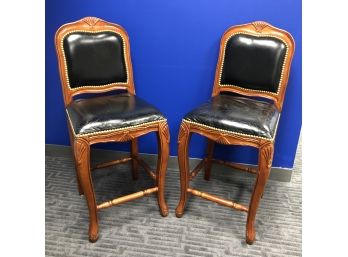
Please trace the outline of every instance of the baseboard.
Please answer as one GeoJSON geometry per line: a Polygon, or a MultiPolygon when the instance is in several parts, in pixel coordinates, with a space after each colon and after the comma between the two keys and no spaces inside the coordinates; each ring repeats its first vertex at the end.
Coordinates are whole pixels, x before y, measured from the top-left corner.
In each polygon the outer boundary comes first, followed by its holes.
{"type": "MultiPolygon", "coordinates": [[[[92,148],[91,153],[92,162],[98,162],[99,159],[106,160],[111,160],[129,156],[129,152],[118,151],[92,148]]],[[[52,156],[71,157],[72,155],[71,147],[69,146],[58,145],[46,144],[45,151],[47,156],[52,156]]],[[[272,167],[271,170],[269,179],[282,182],[290,182],[292,174],[292,169],[279,167],[272,167]]],[[[139,153],[140,157],[146,161],[151,167],[155,167],[157,162],[157,154],[151,154],[139,153]]],[[[177,156],[170,156],[168,163],[168,169],[178,170],[178,165],[177,156]]],[[[189,161],[190,165],[190,169],[196,166],[202,159],[196,158],[190,158],[189,161]]],[[[226,169],[226,167],[218,164],[213,164],[213,170],[217,172],[226,169]]],[[[245,165],[251,167],[256,167],[256,165],[245,165]]]]}

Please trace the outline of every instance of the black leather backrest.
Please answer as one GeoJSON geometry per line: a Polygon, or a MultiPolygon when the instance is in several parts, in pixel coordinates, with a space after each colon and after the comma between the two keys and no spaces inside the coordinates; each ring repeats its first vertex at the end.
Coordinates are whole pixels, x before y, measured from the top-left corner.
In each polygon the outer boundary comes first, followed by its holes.
{"type": "Polygon", "coordinates": [[[127,74],[123,46],[123,40],[121,36],[115,32],[107,31],[94,33],[88,32],[76,32],[70,33],[63,38],[63,45],[67,68],[70,88],[75,88],[83,86],[100,86],[115,83],[127,83],[127,74]]]}
{"type": "Polygon", "coordinates": [[[282,71],[283,64],[286,56],[287,46],[282,40],[272,37],[259,37],[246,34],[235,34],[226,43],[224,61],[220,81],[220,85],[231,85],[253,90],[260,90],[270,92],[277,93],[282,71]]]}

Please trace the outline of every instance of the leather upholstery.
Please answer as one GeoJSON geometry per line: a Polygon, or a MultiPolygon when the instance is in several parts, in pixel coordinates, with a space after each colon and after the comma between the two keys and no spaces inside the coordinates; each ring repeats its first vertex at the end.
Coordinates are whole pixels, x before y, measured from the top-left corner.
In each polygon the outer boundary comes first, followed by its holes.
{"type": "Polygon", "coordinates": [[[67,64],[70,87],[73,88],[84,86],[99,85],[103,85],[120,82],[127,82],[127,75],[123,47],[123,40],[121,36],[114,32],[100,32],[96,33],[84,32],[74,32],[64,37],[63,44],[64,52],[67,64]]]}
{"type": "Polygon", "coordinates": [[[238,34],[231,37],[226,44],[224,61],[220,84],[223,85],[232,85],[248,89],[265,91],[277,93],[278,88],[280,81],[282,69],[286,54],[286,46],[284,42],[279,39],[272,37],[260,37],[244,34],[238,34]]]}
{"type": "Polygon", "coordinates": [[[269,139],[273,139],[276,133],[276,129],[280,114],[272,103],[265,102],[243,97],[230,95],[219,95],[214,97],[208,102],[203,104],[186,115],[183,119],[190,121],[216,128],[238,133],[261,137],[269,139]]]}
{"type": "Polygon", "coordinates": [[[162,113],[156,108],[140,98],[127,94],[119,94],[121,95],[116,95],[96,97],[88,99],[79,99],[74,101],[67,106],[67,112],[74,130],[75,134],[83,134],[128,127],[138,125],[149,122],[165,119],[162,113]]]}

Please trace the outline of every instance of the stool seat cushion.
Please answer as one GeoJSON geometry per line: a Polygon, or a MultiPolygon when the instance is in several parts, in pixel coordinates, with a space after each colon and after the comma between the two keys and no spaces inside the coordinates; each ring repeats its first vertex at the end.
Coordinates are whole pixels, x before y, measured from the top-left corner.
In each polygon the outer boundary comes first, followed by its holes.
{"type": "Polygon", "coordinates": [[[184,120],[226,131],[234,133],[259,137],[267,139],[273,139],[275,135],[280,114],[273,103],[266,102],[244,97],[229,95],[218,95],[187,114],[184,118],[184,120]]]}
{"type": "Polygon", "coordinates": [[[66,109],[70,122],[75,134],[77,135],[93,133],[100,133],[112,130],[131,127],[154,121],[165,120],[164,116],[157,108],[138,97],[127,94],[122,94],[120,95],[104,96],[85,99],[79,99],[72,102],[68,105],[66,109]]]}

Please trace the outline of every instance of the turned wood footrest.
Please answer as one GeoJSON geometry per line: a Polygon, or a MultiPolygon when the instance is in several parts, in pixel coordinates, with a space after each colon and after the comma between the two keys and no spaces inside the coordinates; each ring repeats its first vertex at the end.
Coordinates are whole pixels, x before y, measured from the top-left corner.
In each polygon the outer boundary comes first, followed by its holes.
{"type": "Polygon", "coordinates": [[[258,169],[245,166],[246,165],[234,163],[220,160],[216,159],[212,159],[213,164],[214,163],[217,163],[221,165],[223,165],[231,168],[236,169],[240,171],[243,171],[254,174],[257,174],[258,170],[258,169]]]}
{"type": "Polygon", "coordinates": [[[198,164],[192,171],[189,176],[189,180],[191,180],[198,174],[200,170],[204,167],[205,163],[206,160],[204,159],[202,160],[198,163],[198,164]]]}
{"type": "Polygon", "coordinates": [[[217,196],[216,196],[206,193],[196,190],[197,189],[188,188],[187,191],[188,192],[196,196],[198,196],[204,199],[212,201],[224,206],[230,207],[240,211],[248,212],[248,208],[246,206],[233,202],[229,200],[224,199],[217,196]]]}
{"type": "MultiPolygon", "coordinates": [[[[236,169],[240,171],[249,172],[247,173],[257,174],[258,170],[258,169],[245,166],[245,165],[229,162],[224,161],[215,159],[210,160],[214,163],[215,163],[226,166],[231,168],[236,169]]],[[[206,165],[207,159],[203,159],[197,164],[195,168],[191,171],[189,176],[189,180],[191,180],[195,177],[196,177],[198,173],[202,170],[202,168],[206,165]]]]}
{"type": "Polygon", "coordinates": [[[153,180],[156,180],[156,175],[154,171],[152,171],[152,170],[147,163],[140,158],[136,156],[134,157],[127,157],[119,160],[115,160],[99,164],[91,168],[92,171],[98,169],[105,168],[111,166],[128,162],[134,159],[135,160],[136,160],[138,164],[144,168],[144,169],[153,180]]]}
{"type": "Polygon", "coordinates": [[[97,206],[97,210],[98,210],[111,207],[112,206],[116,205],[130,201],[143,197],[156,192],[158,191],[158,187],[154,187],[145,190],[134,193],[124,196],[102,203],[97,206]]]}
{"type": "Polygon", "coordinates": [[[138,157],[134,157],[134,158],[138,163],[138,164],[144,168],[144,169],[153,180],[156,180],[156,175],[145,161],[138,157]]]}
{"type": "Polygon", "coordinates": [[[131,161],[132,159],[131,157],[127,157],[122,159],[116,160],[115,160],[99,164],[98,164],[94,167],[91,169],[94,170],[104,168],[115,165],[125,163],[131,161]]]}

